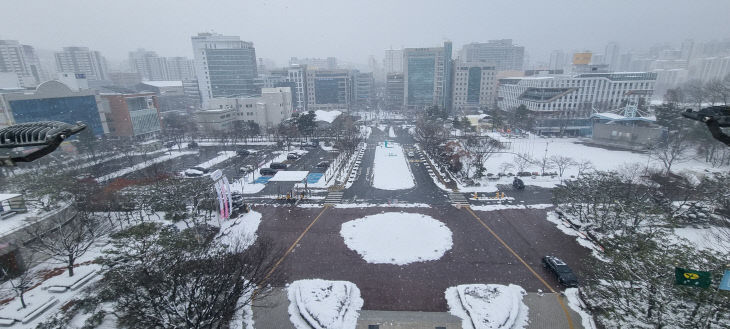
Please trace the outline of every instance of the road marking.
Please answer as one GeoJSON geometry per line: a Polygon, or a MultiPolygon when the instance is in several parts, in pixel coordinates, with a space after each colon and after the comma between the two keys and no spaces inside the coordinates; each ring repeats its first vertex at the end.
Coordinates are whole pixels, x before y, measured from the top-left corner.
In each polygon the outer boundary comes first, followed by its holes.
{"type": "Polygon", "coordinates": [[[568,310],[565,305],[561,298],[559,293],[549,284],[528,264],[503,240],[469,207],[466,207],[466,209],[482,226],[486,228],[491,235],[495,238],[516,258],[543,284],[553,293],[554,293],[560,305],[563,310],[568,321],[569,328],[573,329],[574,327],[571,317],[568,310]]]}
{"type": "Polygon", "coordinates": [[[261,282],[265,282],[273,273],[284,260],[292,251],[304,236],[318,220],[326,210],[331,206],[325,205],[323,209],[305,229],[280,258],[274,265],[271,269],[265,276],[261,282]]]}

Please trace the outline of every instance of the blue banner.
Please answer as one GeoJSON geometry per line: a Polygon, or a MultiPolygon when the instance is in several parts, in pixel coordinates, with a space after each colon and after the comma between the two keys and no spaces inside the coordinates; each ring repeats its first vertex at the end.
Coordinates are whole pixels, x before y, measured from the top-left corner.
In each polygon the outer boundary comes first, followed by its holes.
{"type": "Polygon", "coordinates": [[[724,275],[717,289],[730,291],[730,270],[725,270],[724,275]]]}

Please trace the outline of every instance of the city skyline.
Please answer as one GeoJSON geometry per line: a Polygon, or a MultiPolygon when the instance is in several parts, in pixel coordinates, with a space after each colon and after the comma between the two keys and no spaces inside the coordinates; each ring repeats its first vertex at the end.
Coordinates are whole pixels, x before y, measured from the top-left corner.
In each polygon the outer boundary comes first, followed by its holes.
{"type": "Polygon", "coordinates": [[[608,42],[617,41],[623,50],[642,50],[653,44],[676,43],[690,37],[699,42],[727,38],[724,32],[730,30],[730,25],[723,13],[730,11],[730,4],[707,0],[709,6],[681,2],[649,1],[632,4],[630,10],[605,2],[586,4],[554,1],[549,4],[534,2],[526,13],[522,4],[464,2],[443,9],[434,2],[422,2],[417,9],[405,3],[349,4],[327,0],[317,6],[279,1],[246,4],[235,1],[225,2],[213,8],[202,2],[187,3],[184,7],[175,2],[161,1],[152,3],[137,1],[101,4],[89,1],[83,6],[72,6],[59,2],[15,3],[17,15],[4,19],[0,24],[0,39],[18,40],[42,50],[57,50],[67,46],[80,46],[98,50],[110,60],[117,62],[125,60],[129,51],[140,48],[156,51],[161,56],[181,56],[193,58],[188,39],[199,32],[211,32],[240,36],[242,40],[253,42],[260,57],[273,59],[278,66],[285,66],[290,57],[336,57],[345,62],[366,64],[372,54],[381,61],[384,49],[408,47],[434,47],[448,40],[453,42],[455,50],[470,42],[484,42],[495,39],[511,39],[525,47],[530,60],[547,62],[552,50],[592,50],[600,53],[608,42]],[[28,22],[22,17],[33,17],[54,29],[18,29],[28,22]],[[243,14],[243,19],[232,19],[243,13],[250,13],[253,7],[255,15],[243,14]],[[362,26],[369,22],[378,22],[363,30],[362,26]],[[72,18],[84,16],[83,24],[72,18]],[[412,16],[404,19],[403,12],[410,12],[412,16]],[[117,15],[102,15],[113,11],[117,15]],[[444,15],[453,19],[442,20],[444,15]],[[227,8],[224,12],[216,8],[227,8]]]}

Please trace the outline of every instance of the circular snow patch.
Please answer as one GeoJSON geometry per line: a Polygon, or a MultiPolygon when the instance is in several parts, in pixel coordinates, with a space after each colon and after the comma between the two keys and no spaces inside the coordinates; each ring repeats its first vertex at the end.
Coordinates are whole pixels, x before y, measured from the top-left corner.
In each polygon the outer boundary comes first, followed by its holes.
{"type": "Polygon", "coordinates": [[[441,222],[431,217],[422,214],[412,213],[391,212],[372,215],[344,223],[340,232],[347,246],[358,253],[367,263],[404,265],[412,262],[434,260],[438,259],[452,247],[452,232],[441,222]]]}

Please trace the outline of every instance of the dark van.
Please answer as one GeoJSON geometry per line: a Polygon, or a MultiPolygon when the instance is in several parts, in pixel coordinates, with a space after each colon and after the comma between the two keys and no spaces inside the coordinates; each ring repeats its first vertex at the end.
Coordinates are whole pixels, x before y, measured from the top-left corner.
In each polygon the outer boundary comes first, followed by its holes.
{"type": "Polygon", "coordinates": [[[271,163],[269,167],[272,169],[285,169],[287,168],[287,164],[274,162],[272,163],[271,163]]]}
{"type": "Polygon", "coordinates": [[[258,172],[263,176],[272,176],[276,174],[277,172],[277,170],[276,169],[268,168],[263,168],[258,172]]]}

